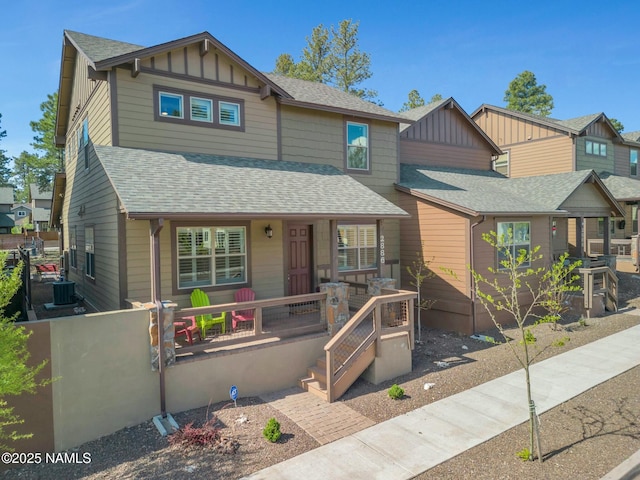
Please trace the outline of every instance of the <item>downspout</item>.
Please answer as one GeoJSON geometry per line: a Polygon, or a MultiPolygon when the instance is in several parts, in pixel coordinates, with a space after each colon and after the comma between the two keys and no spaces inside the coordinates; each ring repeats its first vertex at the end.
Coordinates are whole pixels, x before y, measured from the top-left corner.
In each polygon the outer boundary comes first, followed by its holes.
{"type": "Polygon", "coordinates": [[[159,218],[150,221],[151,247],[151,256],[152,292],[151,290],[152,302],[156,305],[158,328],[158,367],[160,382],[160,394],[161,414],[162,418],[166,418],[166,401],[165,378],[165,359],[164,336],[164,315],[161,297],[160,260],[160,241],[159,234],[163,227],[163,219],[159,218]]]}
{"type": "MultiPolygon", "coordinates": [[[[482,219],[472,224],[470,228],[470,269],[475,272],[474,247],[474,231],[475,227],[482,223],[486,220],[486,216],[482,215],[482,219]]],[[[471,296],[472,316],[472,320],[473,334],[477,333],[476,332],[476,291],[474,279],[473,275],[471,273],[470,277],[471,285],[471,296]]]]}

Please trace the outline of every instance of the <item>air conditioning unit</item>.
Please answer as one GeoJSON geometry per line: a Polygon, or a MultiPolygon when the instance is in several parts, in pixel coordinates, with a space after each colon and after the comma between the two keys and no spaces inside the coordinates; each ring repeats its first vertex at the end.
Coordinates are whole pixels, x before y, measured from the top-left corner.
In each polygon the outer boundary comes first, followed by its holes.
{"type": "Polygon", "coordinates": [[[75,282],[65,281],[58,282],[53,282],[53,305],[65,305],[69,304],[74,303],[75,287],[75,282]]]}

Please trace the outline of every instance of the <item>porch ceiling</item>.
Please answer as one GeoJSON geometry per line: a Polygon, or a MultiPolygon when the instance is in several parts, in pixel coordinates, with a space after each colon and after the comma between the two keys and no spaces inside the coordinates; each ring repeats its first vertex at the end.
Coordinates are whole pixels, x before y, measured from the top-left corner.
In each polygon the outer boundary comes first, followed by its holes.
{"type": "Polygon", "coordinates": [[[245,217],[287,217],[344,218],[349,217],[396,218],[408,216],[403,210],[336,168],[327,165],[282,161],[183,153],[171,153],[95,145],[95,151],[121,202],[122,208],[130,218],[172,218],[224,216],[245,217]]]}

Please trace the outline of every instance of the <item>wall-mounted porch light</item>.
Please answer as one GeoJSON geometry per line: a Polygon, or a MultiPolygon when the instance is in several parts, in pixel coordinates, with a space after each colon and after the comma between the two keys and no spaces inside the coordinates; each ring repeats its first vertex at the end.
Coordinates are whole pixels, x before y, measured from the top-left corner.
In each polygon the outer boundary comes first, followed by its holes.
{"type": "Polygon", "coordinates": [[[269,225],[266,227],[265,228],[265,233],[268,239],[273,237],[273,230],[269,223],[269,225]]]}

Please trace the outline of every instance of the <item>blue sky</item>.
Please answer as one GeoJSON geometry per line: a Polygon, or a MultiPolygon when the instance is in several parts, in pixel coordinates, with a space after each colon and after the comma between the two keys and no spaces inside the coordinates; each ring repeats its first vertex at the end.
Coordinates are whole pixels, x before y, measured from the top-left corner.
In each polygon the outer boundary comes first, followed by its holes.
{"type": "Polygon", "coordinates": [[[454,97],[469,114],[483,103],[504,106],[504,90],[518,73],[530,69],[556,102],[552,117],[564,119],[601,112],[622,122],[626,132],[640,130],[640,34],[640,8],[635,1],[542,1],[531,3],[508,1],[441,1],[387,2],[351,0],[313,2],[218,0],[173,2],[166,0],[57,1],[26,0],[6,2],[2,8],[2,28],[0,32],[0,128],[8,132],[0,146],[10,158],[31,149],[33,133],[28,122],[41,118],[40,104],[58,88],[63,29],[67,29],[150,47],[206,30],[259,70],[272,71],[277,55],[286,52],[298,57],[312,28],[319,24],[336,25],[345,18],[360,22],[359,39],[361,50],[371,54],[373,77],[361,85],[375,90],[386,108],[397,111],[406,100],[409,91],[416,88],[427,101],[435,93],[454,97]]]}

